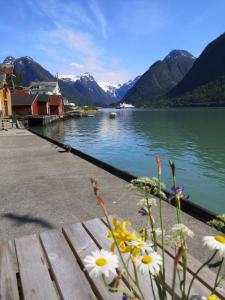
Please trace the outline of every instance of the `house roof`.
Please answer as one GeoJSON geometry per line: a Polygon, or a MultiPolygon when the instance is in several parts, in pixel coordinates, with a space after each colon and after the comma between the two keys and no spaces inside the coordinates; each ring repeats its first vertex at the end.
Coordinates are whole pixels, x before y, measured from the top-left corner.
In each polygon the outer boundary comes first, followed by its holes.
{"type": "Polygon", "coordinates": [[[38,102],[48,102],[49,100],[49,95],[45,94],[38,94],[38,99],[37,97],[38,102]]]}
{"type": "Polygon", "coordinates": [[[11,97],[12,106],[20,106],[29,105],[31,106],[36,97],[36,95],[26,94],[12,94],[11,97]]]}

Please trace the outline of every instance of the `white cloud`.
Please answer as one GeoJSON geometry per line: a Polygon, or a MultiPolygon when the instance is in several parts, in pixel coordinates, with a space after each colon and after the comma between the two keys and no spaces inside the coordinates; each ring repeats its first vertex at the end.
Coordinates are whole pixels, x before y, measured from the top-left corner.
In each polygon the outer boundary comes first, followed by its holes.
{"type": "Polygon", "coordinates": [[[60,27],[48,32],[44,31],[40,32],[38,37],[36,46],[39,50],[44,51],[46,55],[56,62],[54,64],[58,66],[58,69],[53,71],[65,74],[71,72],[76,76],[88,71],[94,76],[97,81],[106,81],[115,84],[122,83],[131,78],[130,72],[120,66],[118,59],[114,58],[108,61],[102,58],[106,51],[96,45],[91,35],[69,28],[60,27]]]}
{"type": "Polygon", "coordinates": [[[77,69],[81,69],[85,66],[84,65],[79,63],[73,62],[69,65],[76,68],[77,69]]]}
{"type": "MultiPolygon", "coordinates": [[[[59,0],[45,0],[43,1],[33,0],[35,10],[39,8],[41,14],[43,14],[49,18],[53,26],[47,31],[39,31],[36,39],[36,48],[44,52],[54,66],[57,66],[57,71],[55,67],[54,72],[64,73],[64,74],[73,72],[76,76],[84,72],[90,72],[98,81],[108,81],[114,84],[120,83],[125,81],[131,77],[128,71],[122,68],[117,58],[112,58],[106,59],[107,54],[106,50],[98,46],[94,37],[94,30],[101,33],[103,38],[106,39],[108,35],[107,22],[102,10],[97,0],[86,0],[87,5],[82,5],[77,2],[69,0],[66,2],[59,0]]],[[[28,5],[31,5],[31,0],[26,0],[28,5]]]]}
{"type": "Polygon", "coordinates": [[[99,5],[98,4],[95,0],[90,0],[90,7],[96,19],[100,25],[103,37],[106,38],[107,38],[108,33],[107,32],[107,23],[104,15],[100,9],[99,5]]]}
{"type": "MultiPolygon", "coordinates": [[[[37,11],[39,10],[39,13],[41,13],[46,16],[57,26],[61,24],[68,25],[72,26],[80,23],[83,24],[90,25],[94,25],[85,8],[85,6],[83,7],[76,2],[72,1],[68,1],[65,3],[64,1],[58,0],[46,0],[44,1],[32,0],[33,4],[33,8],[37,11]]],[[[30,0],[26,0],[29,5],[30,0]]]]}

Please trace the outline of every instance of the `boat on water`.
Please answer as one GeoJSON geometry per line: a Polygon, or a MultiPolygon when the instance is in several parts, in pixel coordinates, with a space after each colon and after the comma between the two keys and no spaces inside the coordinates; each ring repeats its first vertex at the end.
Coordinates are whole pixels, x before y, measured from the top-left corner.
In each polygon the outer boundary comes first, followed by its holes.
{"type": "Polygon", "coordinates": [[[132,104],[128,104],[124,102],[122,103],[120,103],[117,107],[117,109],[122,109],[135,108],[132,104]]]}
{"type": "Polygon", "coordinates": [[[115,119],[117,115],[115,112],[110,112],[109,116],[111,119],[115,119]]]}

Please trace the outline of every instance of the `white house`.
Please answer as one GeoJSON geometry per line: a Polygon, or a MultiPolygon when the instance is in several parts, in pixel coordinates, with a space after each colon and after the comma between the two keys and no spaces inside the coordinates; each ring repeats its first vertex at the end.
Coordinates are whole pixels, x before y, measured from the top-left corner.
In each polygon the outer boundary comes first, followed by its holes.
{"type": "Polygon", "coordinates": [[[39,94],[56,95],[61,95],[60,90],[58,83],[58,81],[54,82],[36,81],[31,81],[30,86],[31,94],[39,94]]]}

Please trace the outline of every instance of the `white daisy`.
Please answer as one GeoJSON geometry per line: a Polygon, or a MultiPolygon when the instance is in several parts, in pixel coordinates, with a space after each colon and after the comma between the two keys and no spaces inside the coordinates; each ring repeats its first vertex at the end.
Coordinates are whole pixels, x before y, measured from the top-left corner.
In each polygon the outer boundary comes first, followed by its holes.
{"type": "Polygon", "coordinates": [[[136,261],[138,269],[140,272],[146,275],[149,275],[149,271],[153,276],[158,274],[160,270],[160,266],[162,265],[162,257],[158,254],[156,252],[152,252],[147,255],[141,256],[136,261]]]}
{"type": "Polygon", "coordinates": [[[144,241],[133,241],[129,243],[131,244],[130,245],[134,246],[136,248],[140,249],[143,254],[146,252],[144,251],[153,251],[152,249],[153,243],[151,243],[151,244],[144,241]]]}
{"type": "Polygon", "coordinates": [[[104,275],[108,278],[110,272],[115,275],[116,275],[116,268],[119,266],[118,257],[114,254],[103,249],[101,250],[97,250],[93,252],[92,251],[92,255],[86,256],[84,260],[85,266],[88,270],[89,268],[89,273],[91,277],[98,277],[102,275],[104,275]]]}
{"type": "Polygon", "coordinates": [[[217,236],[207,236],[203,237],[203,243],[209,247],[209,249],[214,250],[218,250],[220,255],[220,256],[225,257],[225,236],[219,235],[215,235],[217,236]]]}

